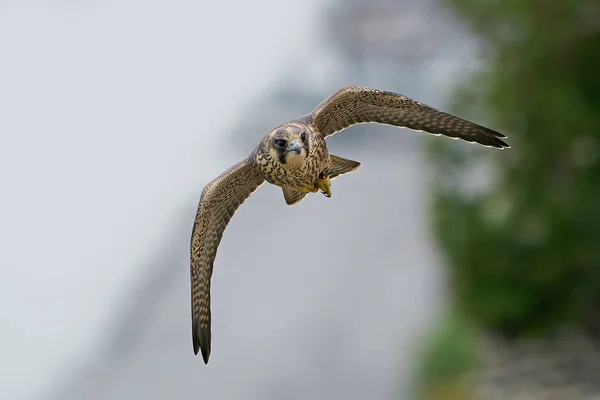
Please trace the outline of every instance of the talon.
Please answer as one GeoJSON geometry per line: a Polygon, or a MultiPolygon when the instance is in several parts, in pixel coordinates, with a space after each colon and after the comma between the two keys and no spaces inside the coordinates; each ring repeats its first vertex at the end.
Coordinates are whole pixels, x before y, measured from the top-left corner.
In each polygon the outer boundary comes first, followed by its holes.
{"type": "Polygon", "coordinates": [[[330,187],[330,179],[327,177],[323,178],[318,178],[316,184],[317,186],[325,196],[329,198],[332,195],[330,187]]]}
{"type": "Polygon", "coordinates": [[[332,195],[330,187],[331,185],[330,180],[328,176],[328,168],[325,168],[318,176],[317,180],[314,184],[308,185],[299,190],[306,193],[314,193],[320,191],[328,198],[332,195]]]}

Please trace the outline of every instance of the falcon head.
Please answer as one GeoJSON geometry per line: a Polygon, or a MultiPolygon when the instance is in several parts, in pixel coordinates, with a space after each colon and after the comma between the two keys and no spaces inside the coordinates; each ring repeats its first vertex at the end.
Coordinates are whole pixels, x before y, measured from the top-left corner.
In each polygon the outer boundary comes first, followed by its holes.
{"type": "Polygon", "coordinates": [[[283,164],[292,165],[298,165],[303,163],[307,155],[308,149],[308,135],[301,126],[287,125],[276,129],[268,136],[268,142],[271,154],[283,164]]]}

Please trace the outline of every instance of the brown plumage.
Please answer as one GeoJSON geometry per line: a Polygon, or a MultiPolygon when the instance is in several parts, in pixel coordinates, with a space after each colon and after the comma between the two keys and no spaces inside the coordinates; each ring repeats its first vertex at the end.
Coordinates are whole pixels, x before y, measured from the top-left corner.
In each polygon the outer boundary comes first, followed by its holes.
{"type": "Polygon", "coordinates": [[[238,207],[265,181],[283,188],[285,202],[290,205],[298,203],[310,192],[322,191],[330,196],[329,180],[359,168],[361,163],[329,154],[325,138],[354,124],[370,122],[404,127],[437,135],[442,135],[501,149],[509,147],[501,138],[506,138],[503,134],[438,110],[399,94],[359,86],[345,86],[318,105],[311,114],[303,116],[277,127],[264,137],[254,151],[244,160],[229,169],[206,185],[202,192],[192,234],[190,255],[191,267],[192,319],[192,333],[194,353],[201,351],[205,364],[209,360],[211,348],[210,282],[217,249],[226,226],[238,207]]]}

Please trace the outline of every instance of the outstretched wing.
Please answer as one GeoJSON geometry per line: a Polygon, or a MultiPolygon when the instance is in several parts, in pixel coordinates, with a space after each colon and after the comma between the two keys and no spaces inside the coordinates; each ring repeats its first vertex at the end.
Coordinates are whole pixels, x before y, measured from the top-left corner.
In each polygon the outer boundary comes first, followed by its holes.
{"type": "Polygon", "coordinates": [[[399,94],[360,86],[345,86],[317,106],[311,115],[314,124],[323,137],[329,136],[354,124],[370,122],[404,127],[437,135],[443,135],[453,138],[457,138],[470,142],[474,142],[487,146],[499,148],[510,147],[501,138],[506,138],[503,134],[436,109],[399,94]]]}
{"type": "Polygon", "coordinates": [[[225,228],[239,206],[263,183],[264,179],[259,170],[249,158],[233,166],[206,185],[202,192],[192,233],[190,251],[190,262],[192,322],[192,330],[193,345],[195,355],[201,349],[203,360],[207,365],[211,349],[211,321],[210,298],[210,284],[215,256],[225,228]]]}

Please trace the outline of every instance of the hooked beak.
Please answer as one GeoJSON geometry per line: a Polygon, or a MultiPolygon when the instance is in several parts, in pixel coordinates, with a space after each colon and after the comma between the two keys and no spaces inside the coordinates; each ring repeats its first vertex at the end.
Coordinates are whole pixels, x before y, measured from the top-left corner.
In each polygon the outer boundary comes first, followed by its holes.
{"type": "Polygon", "coordinates": [[[299,140],[295,139],[289,143],[287,148],[286,151],[289,152],[294,152],[297,154],[301,154],[301,153],[303,146],[301,142],[299,140]]]}

